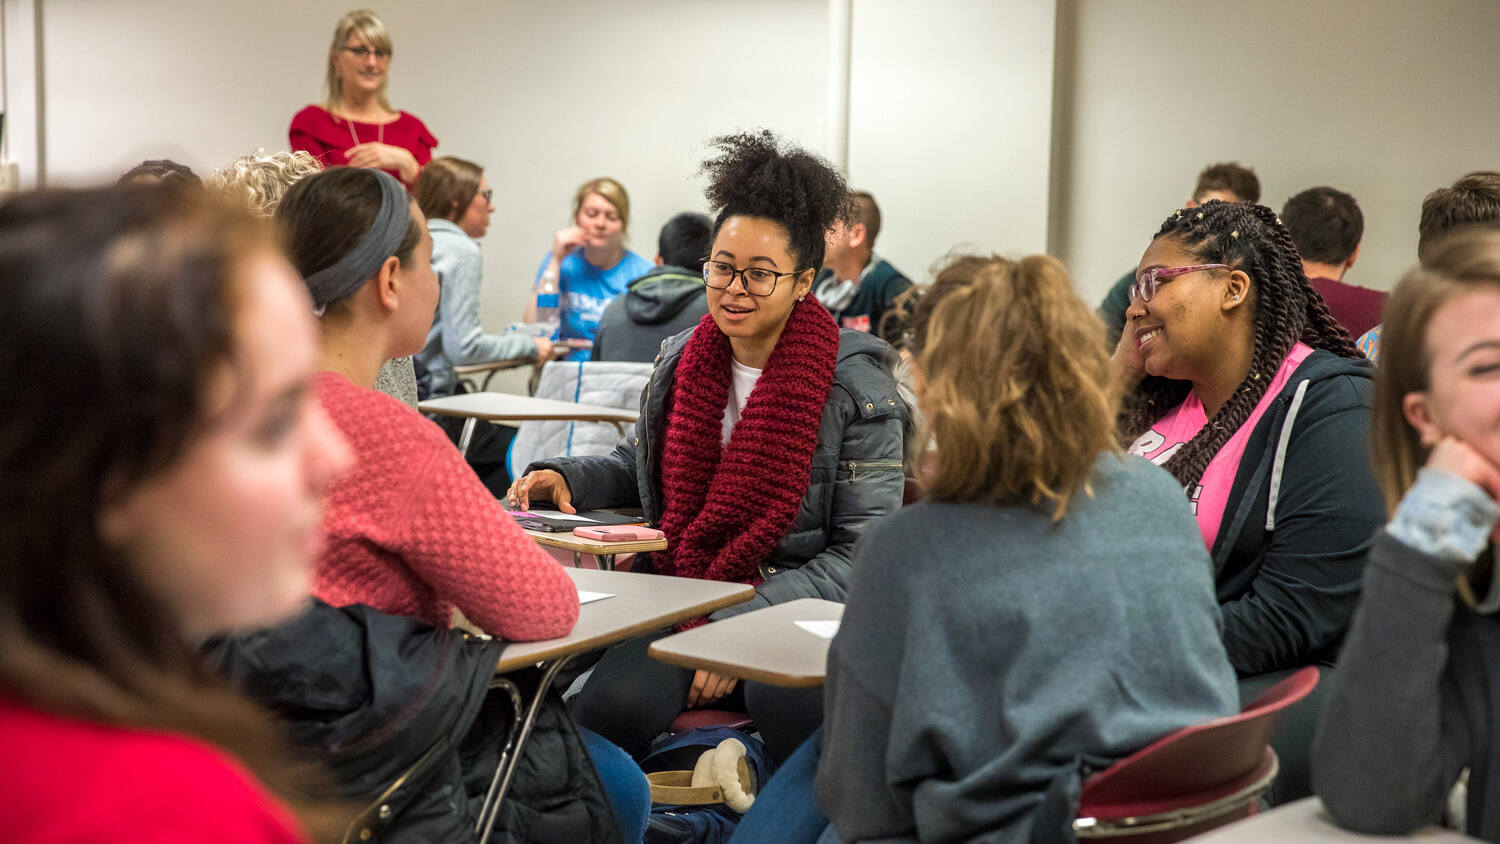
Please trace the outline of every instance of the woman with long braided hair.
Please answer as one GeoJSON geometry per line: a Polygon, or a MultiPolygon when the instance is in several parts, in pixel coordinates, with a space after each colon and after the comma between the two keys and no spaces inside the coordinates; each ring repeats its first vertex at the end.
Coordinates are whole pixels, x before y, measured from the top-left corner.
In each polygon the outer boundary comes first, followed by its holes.
{"type": "MultiPolygon", "coordinates": [[[[1374,374],[1306,277],[1291,237],[1272,210],[1258,204],[1213,202],[1176,212],[1165,221],[1141,259],[1115,361],[1126,377],[1128,393],[1120,419],[1122,439],[1132,452],[1166,468],[1184,487],[1213,560],[1225,647],[1249,695],[1298,666],[1332,664],[1358,599],[1365,553],[1384,512],[1367,457],[1374,374]]],[[[1315,711],[1305,719],[1288,718],[1282,770],[1277,796],[1307,793],[1306,756],[1315,711]]]]}

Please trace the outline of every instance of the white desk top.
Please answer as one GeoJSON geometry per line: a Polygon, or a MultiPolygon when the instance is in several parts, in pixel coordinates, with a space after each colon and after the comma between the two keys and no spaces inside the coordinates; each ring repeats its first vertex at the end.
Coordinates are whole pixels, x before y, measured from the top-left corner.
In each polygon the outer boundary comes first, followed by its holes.
{"type": "Polygon", "coordinates": [[[561,420],[630,423],[636,421],[638,409],[624,409],[502,393],[480,392],[430,399],[419,404],[421,412],[499,421],[561,420]]]}
{"type": "Polygon", "coordinates": [[[654,658],[667,663],[785,687],[812,687],[822,685],[825,679],[827,655],[831,639],[821,637],[797,625],[798,621],[832,621],[842,619],[844,604],[818,599],[800,599],[737,615],[664,638],[652,643],[648,652],[654,658]]]}
{"type": "Polygon", "coordinates": [[[1477,841],[1455,831],[1434,827],[1426,828],[1406,836],[1387,837],[1366,836],[1344,830],[1335,826],[1318,797],[1309,797],[1276,808],[1206,833],[1192,840],[1204,844],[1257,844],[1270,841],[1280,844],[1297,844],[1301,842],[1343,842],[1366,841],[1396,842],[1405,840],[1427,842],[1431,844],[1460,844],[1477,841]]]}
{"type": "Polygon", "coordinates": [[[749,600],[754,594],[754,587],[744,584],[636,573],[567,568],[567,572],[580,590],[609,593],[611,597],[583,604],[575,629],[565,636],[537,642],[508,644],[502,653],[496,673],[503,673],[542,661],[598,648],[749,600]]]}

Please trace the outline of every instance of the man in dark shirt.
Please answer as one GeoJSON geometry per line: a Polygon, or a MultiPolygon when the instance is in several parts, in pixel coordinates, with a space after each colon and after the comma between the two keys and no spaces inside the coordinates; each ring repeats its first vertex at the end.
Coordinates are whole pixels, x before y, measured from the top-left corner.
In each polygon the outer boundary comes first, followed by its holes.
{"type": "Polygon", "coordinates": [[[1362,214],[1353,196],[1324,185],[1306,190],[1288,199],[1281,212],[1281,219],[1287,227],[1302,259],[1304,270],[1312,285],[1322,295],[1335,319],[1341,323],[1354,339],[1379,324],[1387,293],[1343,282],[1344,274],[1354,266],[1359,254],[1363,228],[1362,214]]]}
{"type": "Polygon", "coordinates": [[[889,263],[874,253],[874,245],[881,228],[881,212],[872,195],[862,190],[851,194],[856,211],[854,221],[836,224],[827,237],[823,272],[819,275],[814,289],[818,299],[831,313],[840,327],[876,334],[889,342],[899,339],[882,334],[882,320],[897,298],[913,286],[912,282],[889,263]]]}

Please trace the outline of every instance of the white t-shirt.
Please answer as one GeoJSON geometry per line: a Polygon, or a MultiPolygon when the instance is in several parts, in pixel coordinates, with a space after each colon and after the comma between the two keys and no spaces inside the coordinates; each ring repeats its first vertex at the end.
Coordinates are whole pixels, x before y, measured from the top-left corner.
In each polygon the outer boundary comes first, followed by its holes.
{"type": "Polygon", "coordinates": [[[729,442],[732,431],[742,414],[752,390],[763,370],[745,366],[731,359],[731,381],[729,398],[723,418],[721,443],[725,444],[729,442]]]}

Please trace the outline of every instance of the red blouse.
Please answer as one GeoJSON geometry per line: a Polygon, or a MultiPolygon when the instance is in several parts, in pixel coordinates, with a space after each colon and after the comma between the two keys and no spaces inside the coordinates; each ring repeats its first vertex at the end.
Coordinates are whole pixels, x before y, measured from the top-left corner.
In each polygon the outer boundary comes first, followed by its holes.
{"type": "MultiPolygon", "coordinates": [[[[402,110],[394,122],[382,124],[354,121],[336,117],[320,106],[309,105],[294,116],[289,132],[291,150],[306,151],[328,167],[348,164],[347,151],[358,143],[379,142],[406,149],[412,153],[419,166],[425,166],[432,158],[432,151],[439,143],[420,119],[402,110]]],[[[392,176],[401,179],[399,172],[387,170],[392,176]]]]}
{"type": "Polygon", "coordinates": [[[50,714],[0,696],[0,745],[6,754],[0,773],[0,834],[5,841],[182,844],[212,840],[224,844],[300,844],[306,840],[290,812],[270,795],[235,760],[197,740],[171,734],[106,725],[50,714]]]}

